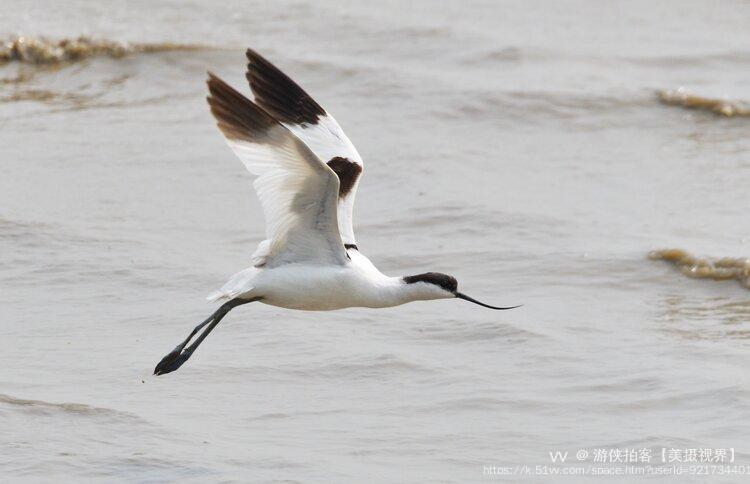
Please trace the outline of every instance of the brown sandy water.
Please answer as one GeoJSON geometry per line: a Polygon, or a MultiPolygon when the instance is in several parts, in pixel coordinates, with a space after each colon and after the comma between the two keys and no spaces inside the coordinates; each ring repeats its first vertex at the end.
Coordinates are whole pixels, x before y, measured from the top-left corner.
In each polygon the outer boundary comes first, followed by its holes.
{"type": "MultiPolygon", "coordinates": [[[[750,294],[740,283],[683,277],[675,268],[643,257],[656,247],[685,247],[695,254],[750,255],[747,191],[750,181],[748,118],[661,106],[653,92],[675,85],[710,99],[750,100],[747,3],[722,8],[702,2],[544,2],[349,2],[63,2],[0,3],[1,38],[75,39],[82,35],[119,44],[222,45],[218,50],[169,50],[143,55],[94,55],[70,63],[5,62],[0,70],[0,311],[0,472],[12,482],[488,482],[483,465],[549,465],[549,451],[603,448],[736,448],[738,463],[750,464],[750,294]],[[214,308],[203,297],[247,264],[264,228],[261,211],[242,165],[227,148],[207,111],[205,77],[209,68],[246,93],[243,50],[250,45],[278,63],[338,118],[366,162],[355,215],[359,247],[387,274],[411,274],[433,269],[457,276],[462,291],[495,304],[525,304],[517,311],[495,312],[454,301],[419,303],[386,310],[357,309],[311,314],[248,304],[227,317],[185,368],[165,378],[150,377],[154,364],[214,308]]],[[[726,270],[711,258],[695,272],[726,270]]],[[[665,482],[708,482],[705,476],[682,476],[665,482]]],[[[728,475],[709,482],[744,482],[744,476],[728,475]]],[[[528,482],[572,482],[557,475],[528,482]]],[[[612,476],[606,482],[633,482],[632,478],[612,476]]]]}
{"type": "Polygon", "coordinates": [[[673,264],[686,276],[698,279],[710,279],[719,281],[736,279],[744,286],[750,288],[750,258],[711,258],[697,257],[681,249],[664,249],[650,252],[648,257],[653,260],[662,260],[673,264]]]}
{"type": "Polygon", "coordinates": [[[4,42],[0,43],[0,62],[18,62],[34,64],[53,64],[65,62],[77,61],[98,56],[104,56],[112,58],[119,58],[140,53],[151,53],[177,51],[186,51],[205,50],[206,46],[172,43],[168,42],[152,43],[132,43],[90,38],[83,36],[71,39],[65,38],[56,40],[40,37],[15,36],[4,42]]]}
{"type": "Polygon", "coordinates": [[[673,90],[662,90],[657,93],[661,102],[667,105],[678,106],[690,109],[705,110],[727,117],[740,116],[750,116],[750,103],[742,101],[735,101],[727,99],[722,99],[705,97],[689,93],[684,88],[680,88],[673,90]]]}

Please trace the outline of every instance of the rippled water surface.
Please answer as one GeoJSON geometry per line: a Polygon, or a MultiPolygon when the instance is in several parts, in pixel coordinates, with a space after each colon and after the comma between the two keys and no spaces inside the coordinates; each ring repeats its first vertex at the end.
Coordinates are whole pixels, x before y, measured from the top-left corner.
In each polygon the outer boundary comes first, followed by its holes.
{"type": "MultiPolygon", "coordinates": [[[[750,119],[660,104],[657,91],[682,87],[709,99],[750,100],[749,5],[745,2],[628,2],[617,6],[596,2],[292,2],[42,2],[0,3],[0,36],[58,39],[85,36],[110,42],[207,47],[43,63],[11,61],[0,64],[0,325],[0,472],[16,481],[245,482],[486,482],[483,465],[549,465],[548,451],[602,448],[736,448],[738,463],[750,463],[750,292],[735,281],[692,279],[647,255],[653,249],[679,247],[699,256],[749,257],[750,119]],[[247,173],[224,143],[206,107],[205,71],[210,69],[246,92],[243,51],[249,45],[275,61],[336,116],[366,161],[355,214],[359,247],[387,274],[411,274],[432,270],[455,274],[463,291],[498,305],[525,304],[520,310],[497,313],[457,301],[417,303],[387,310],[352,309],[329,313],[291,312],[258,304],[240,307],[226,319],[182,370],[164,377],[150,377],[152,366],[214,308],[203,297],[248,263],[265,225],[247,173]]],[[[746,476],[714,477],[712,482],[742,482],[746,476]]],[[[678,482],[705,482],[707,478],[686,476],[678,482]]]]}

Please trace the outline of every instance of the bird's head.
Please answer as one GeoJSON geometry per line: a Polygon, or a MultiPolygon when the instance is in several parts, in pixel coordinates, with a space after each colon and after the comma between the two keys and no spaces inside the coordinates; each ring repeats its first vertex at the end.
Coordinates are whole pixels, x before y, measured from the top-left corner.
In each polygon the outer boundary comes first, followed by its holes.
{"type": "Polygon", "coordinates": [[[504,307],[497,307],[486,304],[476,300],[462,293],[457,290],[458,284],[457,280],[453,277],[446,274],[434,272],[426,273],[402,277],[404,283],[412,287],[416,298],[421,300],[425,300],[449,298],[458,298],[492,309],[503,310],[516,308],[520,306],[504,307]]]}

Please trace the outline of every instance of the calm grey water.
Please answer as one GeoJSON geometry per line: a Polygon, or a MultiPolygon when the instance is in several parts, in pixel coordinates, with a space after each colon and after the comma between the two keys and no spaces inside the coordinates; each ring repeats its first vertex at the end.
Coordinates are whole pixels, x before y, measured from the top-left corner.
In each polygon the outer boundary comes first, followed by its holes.
{"type": "MultiPolygon", "coordinates": [[[[551,465],[548,452],[631,448],[735,448],[737,464],[750,465],[750,293],[736,283],[687,279],[666,264],[646,260],[648,250],[672,246],[714,256],[750,256],[747,192],[750,181],[750,121],[659,105],[654,91],[684,86],[703,95],[750,99],[749,3],[745,2],[453,2],[182,2],[38,2],[0,3],[0,34],[202,44],[217,49],[97,58],[49,68],[14,62],[0,67],[0,329],[0,473],[10,481],[195,482],[485,482],[504,479],[484,474],[484,466],[551,465]],[[246,264],[263,233],[262,214],[243,167],[224,143],[206,107],[205,71],[210,69],[246,92],[243,51],[250,45],[276,62],[335,115],[366,161],[355,215],[359,246],[387,274],[410,274],[432,270],[454,274],[465,292],[498,305],[525,304],[518,311],[494,312],[458,301],[417,303],[387,310],[354,309],[328,313],[293,312],[256,304],[236,309],[181,371],[162,377],[150,377],[154,364],[214,308],[203,298],[246,264]]],[[[744,482],[747,475],[667,477],[668,482],[744,482]]],[[[514,476],[512,482],[557,482],[562,476],[514,476]]],[[[634,482],[633,476],[589,481],[634,482]]]]}

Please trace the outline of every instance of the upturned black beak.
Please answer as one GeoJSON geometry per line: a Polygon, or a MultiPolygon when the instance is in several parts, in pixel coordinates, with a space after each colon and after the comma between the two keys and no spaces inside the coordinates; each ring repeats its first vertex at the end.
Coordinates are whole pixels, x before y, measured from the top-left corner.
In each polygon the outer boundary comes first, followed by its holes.
{"type": "Polygon", "coordinates": [[[521,305],[514,306],[508,307],[497,307],[486,304],[476,300],[460,292],[457,291],[454,293],[457,298],[463,299],[481,306],[496,310],[507,310],[517,308],[523,306],[521,305]]]}

